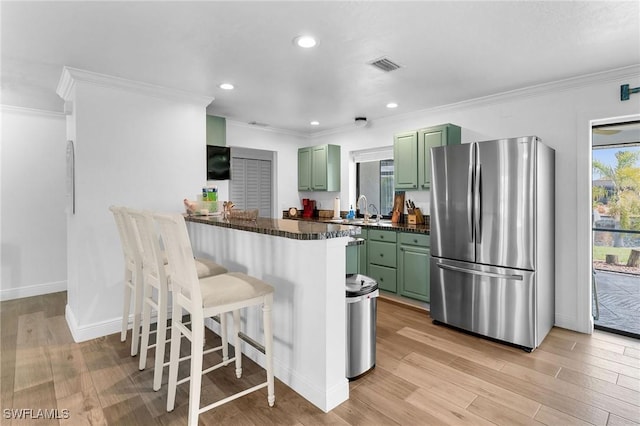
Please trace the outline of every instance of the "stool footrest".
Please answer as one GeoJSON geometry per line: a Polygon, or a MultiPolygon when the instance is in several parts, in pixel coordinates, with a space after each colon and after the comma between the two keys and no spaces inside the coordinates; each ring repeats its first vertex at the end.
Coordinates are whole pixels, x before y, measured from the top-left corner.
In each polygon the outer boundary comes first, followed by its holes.
{"type": "MultiPolygon", "coordinates": [[[[212,371],[222,367],[226,366],[231,362],[235,360],[235,357],[231,357],[228,361],[224,361],[217,364],[202,371],[201,374],[204,375],[212,371]]],[[[177,381],[177,385],[188,382],[190,378],[192,377],[189,376],[177,381]]]]}
{"type": "Polygon", "coordinates": [[[240,331],[239,335],[240,339],[247,343],[259,351],[263,354],[265,354],[265,349],[264,345],[261,344],[244,333],[240,331]]]}
{"type": "MultiPolygon", "coordinates": [[[[244,333],[240,331],[239,335],[240,339],[247,343],[259,351],[263,354],[265,354],[265,349],[264,345],[261,344],[244,333]]],[[[215,316],[211,317],[211,319],[219,323],[220,323],[220,319],[219,314],[215,316]]]]}
{"type": "Polygon", "coordinates": [[[200,414],[210,410],[226,403],[258,390],[262,388],[267,387],[268,383],[269,382],[265,382],[260,384],[246,390],[237,393],[221,400],[199,409],[198,413],[200,414]]]}

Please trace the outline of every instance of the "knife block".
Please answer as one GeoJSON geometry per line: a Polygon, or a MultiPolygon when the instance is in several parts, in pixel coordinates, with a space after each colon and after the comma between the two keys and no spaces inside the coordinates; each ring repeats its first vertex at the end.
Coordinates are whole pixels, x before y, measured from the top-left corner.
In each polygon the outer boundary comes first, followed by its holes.
{"type": "Polygon", "coordinates": [[[424,217],[420,209],[421,208],[414,208],[412,214],[408,214],[407,219],[407,223],[410,224],[424,224],[424,217]]]}

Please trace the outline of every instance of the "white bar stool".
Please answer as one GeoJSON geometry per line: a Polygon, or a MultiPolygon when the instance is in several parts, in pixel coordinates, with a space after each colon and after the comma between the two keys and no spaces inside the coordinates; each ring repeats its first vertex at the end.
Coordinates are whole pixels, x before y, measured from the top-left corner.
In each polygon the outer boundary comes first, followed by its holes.
{"type": "Polygon", "coordinates": [[[125,343],[127,332],[131,307],[133,303],[133,318],[131,352],[131,356],[137,355],[139,343],[142,305],[142,261],[140,253],[137,249],[131,222],[125,212],[125,208],[118,206],[110,206],[109,209],[113,214],[117,227],[122,247],[124,258],[124,280],[125,286],[124,290],[123,311],[121,333],[121,341],[125,343]]]}
{"type": "Polygon", "coordinates": [[[265,282],[241,273],[230,273],[199,279],[193,261],[193,253],[184,218],[180,215],[153,214],[154,218],[159,227],[169,261],[170,281],[172,288],[173,311],[186,310],[191,316],[191,329],[187,328],[178,317],[172,323],[167,411],[172,411],[175,407],[176,389],[178,385],[190,380],[188,425],[197,425],[199,414],[267,386],[267,400],[270,407],[275,404],[273,365],[273,340],[271,314],[274,288],[265,282]],[[240,308],[262,305],[264,334],[264,347],[267,381],[201,408],[200,401],[202,375],[235,361],[236,376],[240,379],[242,372],[240,341],[240,308]],[[234,357],[203,370],[204,318],[218,315],[222,318],[227,312],[232,312],[234,321],[234,357]],[[182,334],[191,341],[191,361],[190,376],[178,381],[178,367],[181,338],[182,334]]]}
{"type": "MultiPolygon", "coordinates": [[[[160,246],[160,238],[150,212],[146,212],[124,208],[125,215],[132,221],[136,239],[137,249],[142,259],[143,287],[142,306],[142,325],[140,349],[139,369],[143,371],[146,367],[147,354],[150,349],[154,349],[154,375],[153,388],[156,392],[161,386],[164,366],[169,366],[169,362],[164,363],[165,355],[168,309],[168,299],[170,288],[168,282],[167,265],[166,256],[160,246]],[[151,313],[155,310],[157,314],[156,343],[149,346],[149,340],[151,333],[151,313]]],[[[193,259],[199,278],[222,274],[228,272],[226,268],[211,260],[202,258],[193,259]]],[[[228,359],[228,347],[225,333],[222,337],[222,345],[223,357],[228,359]]],[[[182,312],[178,311],[173,314],[181,316],[182,312]]]]}

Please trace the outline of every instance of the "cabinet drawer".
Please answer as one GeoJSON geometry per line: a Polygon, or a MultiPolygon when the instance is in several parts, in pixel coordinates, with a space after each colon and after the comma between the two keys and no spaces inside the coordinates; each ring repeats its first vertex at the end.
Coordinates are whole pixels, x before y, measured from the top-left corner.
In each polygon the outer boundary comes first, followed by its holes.
{"type": "Polygon", "coordinates": [[[390,242],[396,243],[397,231],[389,231],[374,229],[368,229],[368,240],[390,242]]]}
{"type": "Polygon", "coordinates": [[[388,267],[370,264],[369,266],[368,275],[372,278],[378,283],[379,289],[388,291],[393,292],[397,292],[396,277],[396,269],[388,267]]]}
{"type": "Polygon", "coordinates": [[[425,247],[430,247],[430,235],[415,233],[404,232],[399,234],[399,239],[401,244],[413,245],[425,247]]]}
{"type": "Polygon", "coordinates": [[[368,260],[370,264],[380,265],[395,268],[396,266],[396,243],[391,243],[369,240],[368,241],[368,260]]]}

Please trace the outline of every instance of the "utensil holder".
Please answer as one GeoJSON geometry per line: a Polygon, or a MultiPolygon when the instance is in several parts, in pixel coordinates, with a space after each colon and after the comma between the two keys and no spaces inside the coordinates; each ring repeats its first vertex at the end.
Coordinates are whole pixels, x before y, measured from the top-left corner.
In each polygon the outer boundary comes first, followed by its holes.
{"type": "Polygon", "coordinates": [[[424,217],[420,209],[421,208],[414,208],[412,213],[407,215],[407,223],[410,224],[424,224],[424,217]]]}

